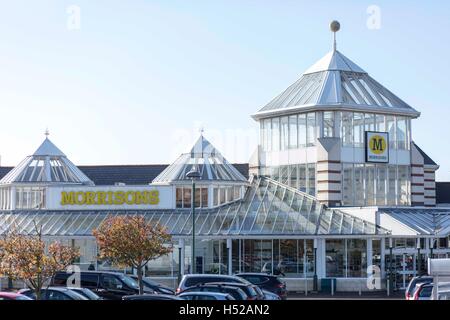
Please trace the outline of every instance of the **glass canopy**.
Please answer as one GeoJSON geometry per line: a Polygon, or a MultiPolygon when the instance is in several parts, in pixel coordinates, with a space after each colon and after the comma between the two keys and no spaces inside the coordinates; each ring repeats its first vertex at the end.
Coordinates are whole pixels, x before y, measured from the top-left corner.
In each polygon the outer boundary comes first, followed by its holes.
{"type": "MultiPolygon", "coordinates": [[[[387,230],[361,219],[338,210],[330,209],[320,204],[314,197],[265,177],[261,177],[252,179],[243,199],[212,209],[196,209],[196,231],[198,236],[238,236],[253,235],[257,236],[272,235],[354,235],[387,234],[387,230]]],[[[173,236],[189,236],[192,231],[192,219],[190,210],[182,209],[173,210],[136,210],[108,211],[104,210],[92,211],[46,211],[42,210],[5,212],[0,213],[0,233],[15,227],[22,233],[27,234],[34,233],[34,224],[41,226],[43,235],[50,236],[92,236],[92,230],[98,227],[108,216],[127,215],[142,215],[151,223],[164,225],[173,236]]]]}

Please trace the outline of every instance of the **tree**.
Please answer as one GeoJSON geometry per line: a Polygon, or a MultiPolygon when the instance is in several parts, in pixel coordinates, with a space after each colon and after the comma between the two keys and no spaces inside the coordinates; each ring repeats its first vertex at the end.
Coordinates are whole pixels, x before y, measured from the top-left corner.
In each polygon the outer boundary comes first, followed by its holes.
{"type": "Polygon", "coordinates": [[[4,238],[0,240],[0,274],[6,275],[12,279],[20,279],[24,281],[30,289],[34,290],[37,300],[41,300],[41,295],[42,289],[46,282],[52,278],[56,272],[66,269],[70,265],[79,257],[79,249],[63,245],[59,242],[53,242],[46,248],[45,243],[42,238],[42,229],[35,224],[36,235],[25,235],[21,234],[15,229],[5,234],[4,238]]]}
{"type": "Polygon", "coordinates": [[[143,286],[142,277],[143,269],[148,262],[152,260],[172,252],[171,236],[167,232],[165,228],[159,225],[151,225],[145,221],[144,216],[118,216],[108,218],[100,224],[100,226],[92,232],[96,238],[101,258],[105,258],[120,266],[127,267],[132,267],[136,269],[138,274],[139,293],[143,295],[143,286]]]}

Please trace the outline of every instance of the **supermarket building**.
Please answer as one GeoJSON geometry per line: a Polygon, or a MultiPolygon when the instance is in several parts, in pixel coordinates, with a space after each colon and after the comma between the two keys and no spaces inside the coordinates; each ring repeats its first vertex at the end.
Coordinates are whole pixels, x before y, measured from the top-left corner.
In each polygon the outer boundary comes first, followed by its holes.
{"type": "Polygon", "coordinates": [[[196,183],[196,253],[196,272],[230,274],[238,272],[283,272],[290,290],[304,290],[306,285],[311,288],[314,275],[320,279],[332,277],[337,279],[337,291],[366,290],[367,267],[374,265],[380,269],[380,278],[385,279],[390,265],[395,269],[395,287],[404,288],[410,278],[425,271],[427,257],[450,257],[450,207],[436,207],[436,190],[435,173],[439,166],[413,141],[412,124],[421,114],[371,77],[368,73],[341,53],[334,46],[333,50],[306,71],[299,79],[252,116],[260,124],[260,144],[247,165],[232,165],[202,134],[191,149],[169,166],[103,166],[77,167],[47,136],[39,148],[14,168],[0,167],[0,234],[17,227],[24,234],[34,234],[34,223],[40,225],[47,241],[58,239],[81,249],[80,265],[85,268],[92,264],[98,269],[110,269],[115,267],[97,259],[98,250],[92,232],[110,215],[142,215],[151,223],[164,225],[173,236],[173,253],[148,263],[147,275],[174,282],[180,274],[192,272],[190,251],[192,242],[191,181],[186,175],[194,166],[201,173],[196,183]]]}

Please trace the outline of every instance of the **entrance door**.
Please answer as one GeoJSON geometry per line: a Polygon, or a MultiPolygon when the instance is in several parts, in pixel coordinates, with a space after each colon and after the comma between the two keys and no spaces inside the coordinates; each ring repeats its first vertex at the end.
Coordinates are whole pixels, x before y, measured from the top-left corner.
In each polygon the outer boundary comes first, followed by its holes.
{"type": "Polygon", "coordinates": [[[416,254],[410,254],[404,253],[399,255],[395,255],[394,262],[395,269],[396,271],[396,275],[395,279],[396,283],[395,286],[400,289],[406,289],[406,288],[410,281],[416,274],[416,254]]]}

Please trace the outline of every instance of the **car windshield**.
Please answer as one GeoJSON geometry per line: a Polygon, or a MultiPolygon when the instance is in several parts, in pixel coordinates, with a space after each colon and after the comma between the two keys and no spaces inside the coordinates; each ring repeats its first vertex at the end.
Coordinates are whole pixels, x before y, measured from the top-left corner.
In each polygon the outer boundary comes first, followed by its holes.
{"type": "Polygon", "coordinates": [[[122,280],[125,284],[131,288],[133,288],[138,289],[139,287],[138,283],[133,279],[130,277],[123,275],[119,275],[120,280],[122,280]]]}
{"type": "Polygon", "coordinates": [[[160,284],[152,280],[147,278],[143,278],[143,282],[151,286],[153,286],[157,287],[161,286],[160,284]]]}

